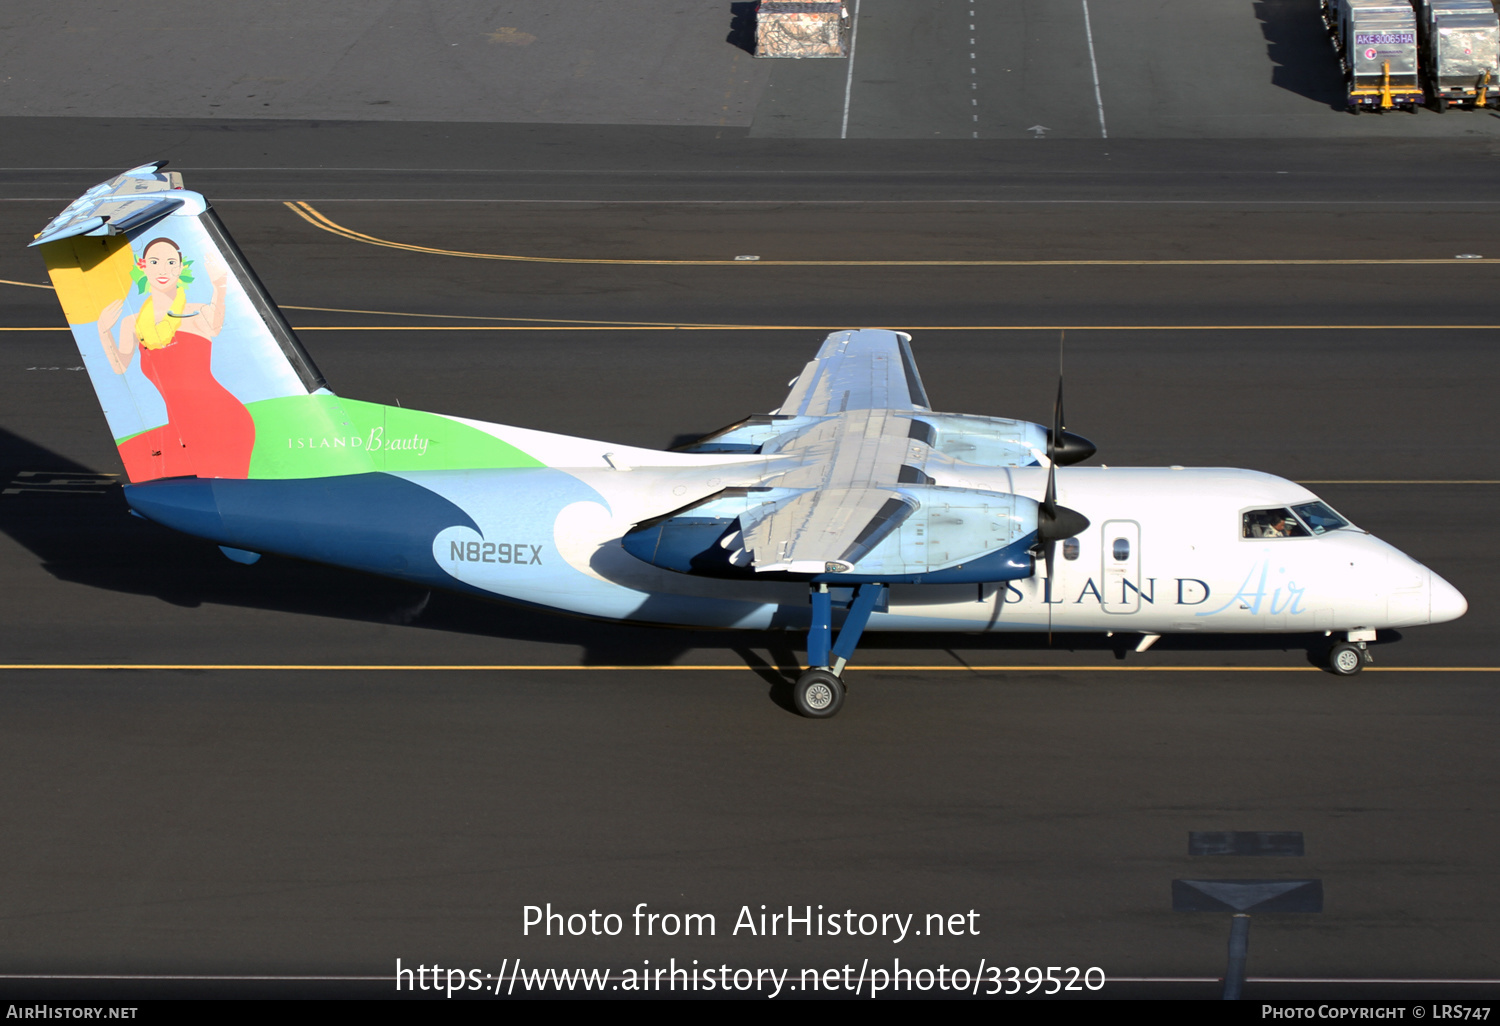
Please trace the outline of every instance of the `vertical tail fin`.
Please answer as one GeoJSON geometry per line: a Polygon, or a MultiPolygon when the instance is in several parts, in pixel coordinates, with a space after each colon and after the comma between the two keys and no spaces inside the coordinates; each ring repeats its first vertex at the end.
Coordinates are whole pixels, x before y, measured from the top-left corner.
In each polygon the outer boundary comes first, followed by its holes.
{"type": "Polygon", "coordinates": [[[183,189],[181,178],[154,163],[128,171],[89,190],[35,237],[132,484],[169,477],[307,479],[382,472],[534,466],[538,461],[487,430],[457,418],[336,397],[202,195],[183,189]]]}
{"type": "MultiPolygon", "coordinates": [[[[176,476],[239,478],[251,476],[257,454],[257,429],[270,419],[280,427],[289,419],[314,429],[343,419],[320,373],[202,195],[183,189],[180,176],[153,164],[133,169],[89,190],[51,222],[31,245],[39,247],[132,483],[176,476]]],[[[348,473],[369,469],[364,454],[349,453],[351,460],[326,469],[348,473]]]]}

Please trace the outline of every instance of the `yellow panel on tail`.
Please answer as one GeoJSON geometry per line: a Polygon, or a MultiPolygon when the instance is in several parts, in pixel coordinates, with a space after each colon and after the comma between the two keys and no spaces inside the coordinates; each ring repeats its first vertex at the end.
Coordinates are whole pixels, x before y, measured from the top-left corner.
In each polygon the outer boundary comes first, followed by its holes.
{"type": "Polygon", "coordinates": [[[131,271],[135,259],[128,238],[121,236],[77,236],[45,244],[39,247],[69,324],[87,324],[98,320],[104,307],[128,294],[133,285],[131,271]]]}

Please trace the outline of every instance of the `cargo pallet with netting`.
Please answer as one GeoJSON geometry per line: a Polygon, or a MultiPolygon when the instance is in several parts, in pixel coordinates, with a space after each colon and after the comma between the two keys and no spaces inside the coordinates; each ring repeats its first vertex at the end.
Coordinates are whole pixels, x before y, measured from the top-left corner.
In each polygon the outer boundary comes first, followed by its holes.
{"type": "Polygon", "coordinates": [[[756,11],[756,57],[846,57],[849,53],[850,19],[846,6],[838,0],[761,0],[756,11]]]}

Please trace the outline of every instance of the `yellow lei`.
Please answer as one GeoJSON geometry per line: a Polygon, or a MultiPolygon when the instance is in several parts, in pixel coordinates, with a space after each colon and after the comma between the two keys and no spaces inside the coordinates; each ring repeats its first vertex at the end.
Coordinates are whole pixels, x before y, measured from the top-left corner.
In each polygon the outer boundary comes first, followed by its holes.
{"type": "Polygon", "coordinates": [[[136,320],[135,333],[140,344],[147,349],[161,349],[171,344],[181,322],[181,317],[185,307],[185,288],[179,285],[168,313],[160,322],[154,318],[154,299],[148,295],[147,300],[143,305],[136,320]]]}

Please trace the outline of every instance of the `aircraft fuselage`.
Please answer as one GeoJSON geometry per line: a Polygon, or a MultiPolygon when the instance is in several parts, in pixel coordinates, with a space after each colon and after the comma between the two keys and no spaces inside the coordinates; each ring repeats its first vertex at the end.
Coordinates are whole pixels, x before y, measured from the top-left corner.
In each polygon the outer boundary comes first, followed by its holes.
{"type": "MultiPolygon", "coordinates": [[[[130,502],[151,519],[235,548],[279,553],[586,616],[696,627],[805,629],[810,615],[806,583],[705,578],[661,569],[626,553],[620,540],[636,523],[726,488],[764,481],[774,460],[659,454],[675,465],[603,467],[416,472],[280,482],[180,480],[129,486],[130,502]],[[472,524],[452,525],[427,497],[436,493],[472,524]]],[[[1058,548],[1049,578],[1041,559],[1029,577],[989,584],[891,586],[887,607],[872,616],[868,629],[911,631],[1321,632],[1392,628],[1453,620],[1467,605],[1451,584],[1389,544],[1353,526],[1304,537],[1244,538],[1244,512],[1314,502],[1316,495],[1291,481],[1251,470],[1071,467],[1058,474],[1060,502],[1088,516],[1090,527],[1058,548]]],[[[990,468],[968,466],[935,483],[1040,498],[1047,473],[1042,467],[990,468]]]]}

